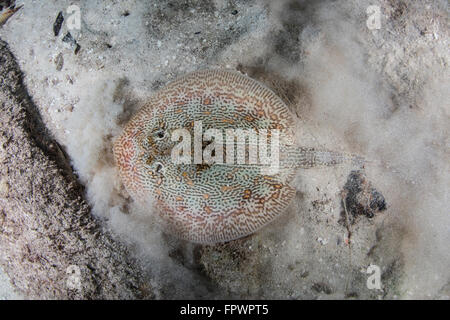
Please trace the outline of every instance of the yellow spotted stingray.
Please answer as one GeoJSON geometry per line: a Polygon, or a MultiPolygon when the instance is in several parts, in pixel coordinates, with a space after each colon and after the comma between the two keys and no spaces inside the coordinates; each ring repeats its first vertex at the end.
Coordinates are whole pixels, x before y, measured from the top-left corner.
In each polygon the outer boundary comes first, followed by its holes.
{"type": "MultiPolygon", "coordinates": [[[[295,190],[291,183],[297,168],[308,168],[320,165],[332,165],[350,160],[359,162],[359,158],[328,151],[321,151],[297,146],[292,132],[293,116],[284,102],[272,91],[258,82],[237,72],[218,70],[206,70],[191,73],[174,81],[154,94],[126,125],[122,133],[114,142],[114,155],[121,179],[133,199],[144,206],[154,206],[167,231],[189,241],[208,244],[233,240],[253,233],[269,223],[284,212],[295,195],[295,190]],[[204,131],[211,128],[225,131],[229,129],[250,129],[260,132],[265,131],[270,139],[270,132],[279,131],[279,170],[272,174],[264,174],[262,170],[263,164],[245,163],[188,163],[176,164],[172,158],[172,150],[179,142],[171,138],[174,131],[183,127],[194,135],[194,124],[201,121],[204,131]]],[[[248,146],[245,153],[248,157],[248,146]]]]}

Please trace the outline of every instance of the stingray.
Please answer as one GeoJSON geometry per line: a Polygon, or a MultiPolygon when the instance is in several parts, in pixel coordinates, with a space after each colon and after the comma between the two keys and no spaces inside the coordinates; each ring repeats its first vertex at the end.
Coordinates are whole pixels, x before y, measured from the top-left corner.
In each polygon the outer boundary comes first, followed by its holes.
{"type": "Polygon", "coordinates": [[[285,103],[271,90],[262,84],[244,75],[233,71],[213,70],[204,70],[188,74],[172,82],[155,93],[125,126],[123,131],[114,143],[114,157],[123,183],[127,191],[136,202],[156,213],[167,231],[183,239],[198,243],[209,244],[233,240],[252,234],[271,222],[285,212],[296,193],[292,181],[297,169],[334,165],[349,161],[360,164],[361,158],[336,152],[299,146],[294,137],[293,128],[294,117],[285,103]],[[237,147],[232,149],[227,146],[220,150],[218,140],[227,141],[226,130],[234,130],[235,135],[232,141],[237,147]],[[209,154],[214,159],[235,159],[234,162],[207,161],[198,158],[209,154]],[[173,153],[178,148],[185,161],[175,162],[173,153]],[[250,135],[238,138],[241,133],[257,133],[256,140],[250,135]],[[208,129],[216,130],[217,136],[207,136],[208,129]],[[179,148],[182,139],[188,148],[179,148]],[[176,135],[181,130],[191,136],[176,135]],[[267,163],[268,158],[275,159],[277,163],[267,163]],[[265,148],[258,146],[267,141],[265,148]],[[243,161],[237,162],[239,153],[243,161]],[[239,150],[239,142],[245,146],[239,150]],[[203,132],[197,133],[200,125],[203,132]]]}

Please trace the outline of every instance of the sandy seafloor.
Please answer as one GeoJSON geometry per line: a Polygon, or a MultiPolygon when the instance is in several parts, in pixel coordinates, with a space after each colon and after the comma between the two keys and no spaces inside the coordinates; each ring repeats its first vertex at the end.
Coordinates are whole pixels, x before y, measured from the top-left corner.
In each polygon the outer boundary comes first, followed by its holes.
{"type": "MultiPolygon", "coordinates": [[[[447,1],[305,1],[293,0],[253,1],[223,0],[92,1],[17,1],[25,6],[0,29],[0,38],[7,42],[24,74],[24,82],[47,127],[66,153],[80,183],[86,187],[85,195],[93,215],[121,242],[127,246],[148,274],[148,288],[156,298],[194,298],[361,299],[449,299],[450,295],[449,134],[449,37],[447,1]],[[152,219],[151,212],[138,208],[123,190],[111,157],[111,143],[129,116],[157,89],[187,72],[206,68],[225,68],[240,71],[264,83],[278,93],[297,117],[296,134],[302,145],[358,154],[373,161],[364,168],[365,179],[385,198],[386,209],[375,212],[373,216],[360,215],[349,225],[342,221],[342,191],[351,171],[358,169],[348,165],[332,168],[299,170],[295,182],[297,197],[284,216],[250,237],[227,244],[212,246],[193,245],[163,234],[152,219]],[[366,286],[368,265],[380,266],[382,287],[372,290],[366,286]],[[81,29],[69,29],[67,23],[71,14],[65,11],[72,3],[80,7],[81,29]],[[366,10],[371,4],[380,8],[380,26],[368,28],[366,10]],[[58,36],[53,34],[53,24],[59,11],[64,11],[65,21],[58,36]],[[74,45],[62,40],[69,30],[80,47],[76,55],[74,45]]],[[[0,298],[28,298],[24,292],[15,291],[5,271],[0,271],[0,298]]]]}

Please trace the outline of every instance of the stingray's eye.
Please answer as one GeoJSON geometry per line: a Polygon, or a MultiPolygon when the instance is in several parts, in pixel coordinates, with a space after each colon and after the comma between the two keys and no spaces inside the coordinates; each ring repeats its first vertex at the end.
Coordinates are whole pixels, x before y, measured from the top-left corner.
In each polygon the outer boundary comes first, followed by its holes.
{"type": "Polygon", "coordinates": [[[159,129],[153,132],[153,137],[154,135],[155,140],[162,140],[166,135],[166,131],[162,129],[159,129]]]}
{"type": "Polygon", "coordinates": [[[164,173],[164,168],[163,164],[159,162],[155,162],[155,165],[154,165],[156,173],[164,173]]]}

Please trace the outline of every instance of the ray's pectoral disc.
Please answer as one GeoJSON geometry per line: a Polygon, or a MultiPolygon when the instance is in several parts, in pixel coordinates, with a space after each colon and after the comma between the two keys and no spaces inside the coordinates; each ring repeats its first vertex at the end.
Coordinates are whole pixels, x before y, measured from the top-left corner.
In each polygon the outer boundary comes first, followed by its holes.
{"type": "Polygon", "coordinates": [[[292,116],[284,102],[270,90],[254,80],[235,72],[212,70],[191,73],[171,83],[153,95],[148,102],[128,123],[114,145],[114,156],[124,185],[135,201],[143,205],[156,204],[156,209],[167,230],[184,239],[202,243],[212,243],[228,241],[251,234],[270,222],[285,211],[296,191],[290,185],[295,170],[280,165],[290,146],[294,144],[292,130],[292,116]]]}

